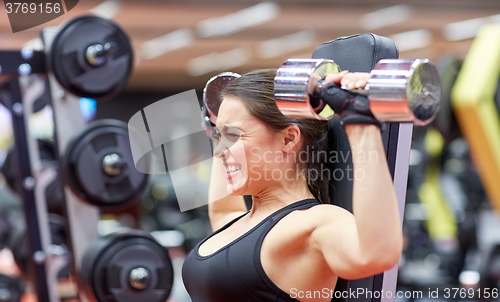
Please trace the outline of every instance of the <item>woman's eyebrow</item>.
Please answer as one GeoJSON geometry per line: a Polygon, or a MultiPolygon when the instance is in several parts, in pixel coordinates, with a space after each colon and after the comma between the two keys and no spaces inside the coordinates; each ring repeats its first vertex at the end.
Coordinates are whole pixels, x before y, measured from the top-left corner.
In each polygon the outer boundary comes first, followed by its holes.
{"type": "Polygon", "coordinates": [[[227,130],[231,128],[238,129],[236,130],[243,131],[242,129],[236,126],[226,125],[219,127],[215,127],[222,130],[227,130]]]}

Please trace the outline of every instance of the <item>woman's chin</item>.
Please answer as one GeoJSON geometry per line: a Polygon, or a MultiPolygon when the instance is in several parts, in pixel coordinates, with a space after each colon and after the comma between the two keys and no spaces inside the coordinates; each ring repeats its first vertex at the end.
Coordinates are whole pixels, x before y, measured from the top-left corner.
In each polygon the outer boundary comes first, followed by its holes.
{"type": "Polygon", "coordinates": [[[245,194],[240,194],[237,189],[236,191],[235,191],[228,187],[227,189],[227,193],[231,196],[242,196],[245,194]]]}
{"type": "Polygon", "coordinates": [[[234,196],[238,196],[245,195],[244,192],[244,186],[246,182],[246,179],[242,179],[236,180],[236,179],[232,182],[227,184],[226,190],[228,194],[234,196]]]}

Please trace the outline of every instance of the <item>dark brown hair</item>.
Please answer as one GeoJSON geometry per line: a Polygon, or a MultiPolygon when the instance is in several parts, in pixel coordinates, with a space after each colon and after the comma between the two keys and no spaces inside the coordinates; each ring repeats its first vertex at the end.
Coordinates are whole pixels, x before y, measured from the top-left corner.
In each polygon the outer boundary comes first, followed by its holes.
{"type": "Polygon", "coordinates": [[[316,199],[323,203],[329,203],[329,179],[326,155],[322,163],[318,156],[320,151],[325,151],[324,154],[328,154],[327,149],[327,126],[325,121],[306,119],[294,119],[286,117],[281,113],[276,105],[274,94],[274,78],[276,74],[276,69],[262,69],[249,72],[234,80],[221,92],[221,96],[233,96],[242,100],[244,105],[251,115],[261,120],[268,125],[271,130],[275,131],[279,131],[293,124],[297,125],[300,129],[303,142],[302,150],[308,153],[307,157],[308,159],[306,166],[308,187],[310,191],[316,199]],[[309,176],[314,170],[315,180],[309,179],[309,176]]]}

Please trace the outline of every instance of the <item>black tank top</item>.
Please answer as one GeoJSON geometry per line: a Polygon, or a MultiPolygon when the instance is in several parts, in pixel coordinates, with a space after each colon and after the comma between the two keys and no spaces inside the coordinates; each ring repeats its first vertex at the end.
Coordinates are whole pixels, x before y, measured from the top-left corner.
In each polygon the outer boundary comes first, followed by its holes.
{"type": "Polygon", "coordinates": [[[265,273],[260,260],[260,251],[264,238],[271,228],[281,219],[294,210],[306,209],[321,203],[314,199],[306,199],[291,204],[273,213],[240,237],[208,256],[201,256],[198,252],[199,246],[211,237],[227,228],[248,213],[236,218],[196,245],[186,258],[182,268],[182,275],[185,286],[193,302],[235,302],[258,301],[273,302],[298,301],[274,284],[265,273]]]}

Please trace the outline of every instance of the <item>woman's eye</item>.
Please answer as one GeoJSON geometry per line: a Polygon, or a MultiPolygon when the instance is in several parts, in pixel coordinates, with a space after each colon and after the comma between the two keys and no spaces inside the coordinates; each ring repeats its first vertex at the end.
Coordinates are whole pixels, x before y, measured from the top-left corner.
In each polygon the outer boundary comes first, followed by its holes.
{"type": "Polygon", "coordinates": [[[228,139],[229,140],[233,142],[237,141],[240,137],[240,135],[239,134],[227,133],[226,135],[228,139]]]}

